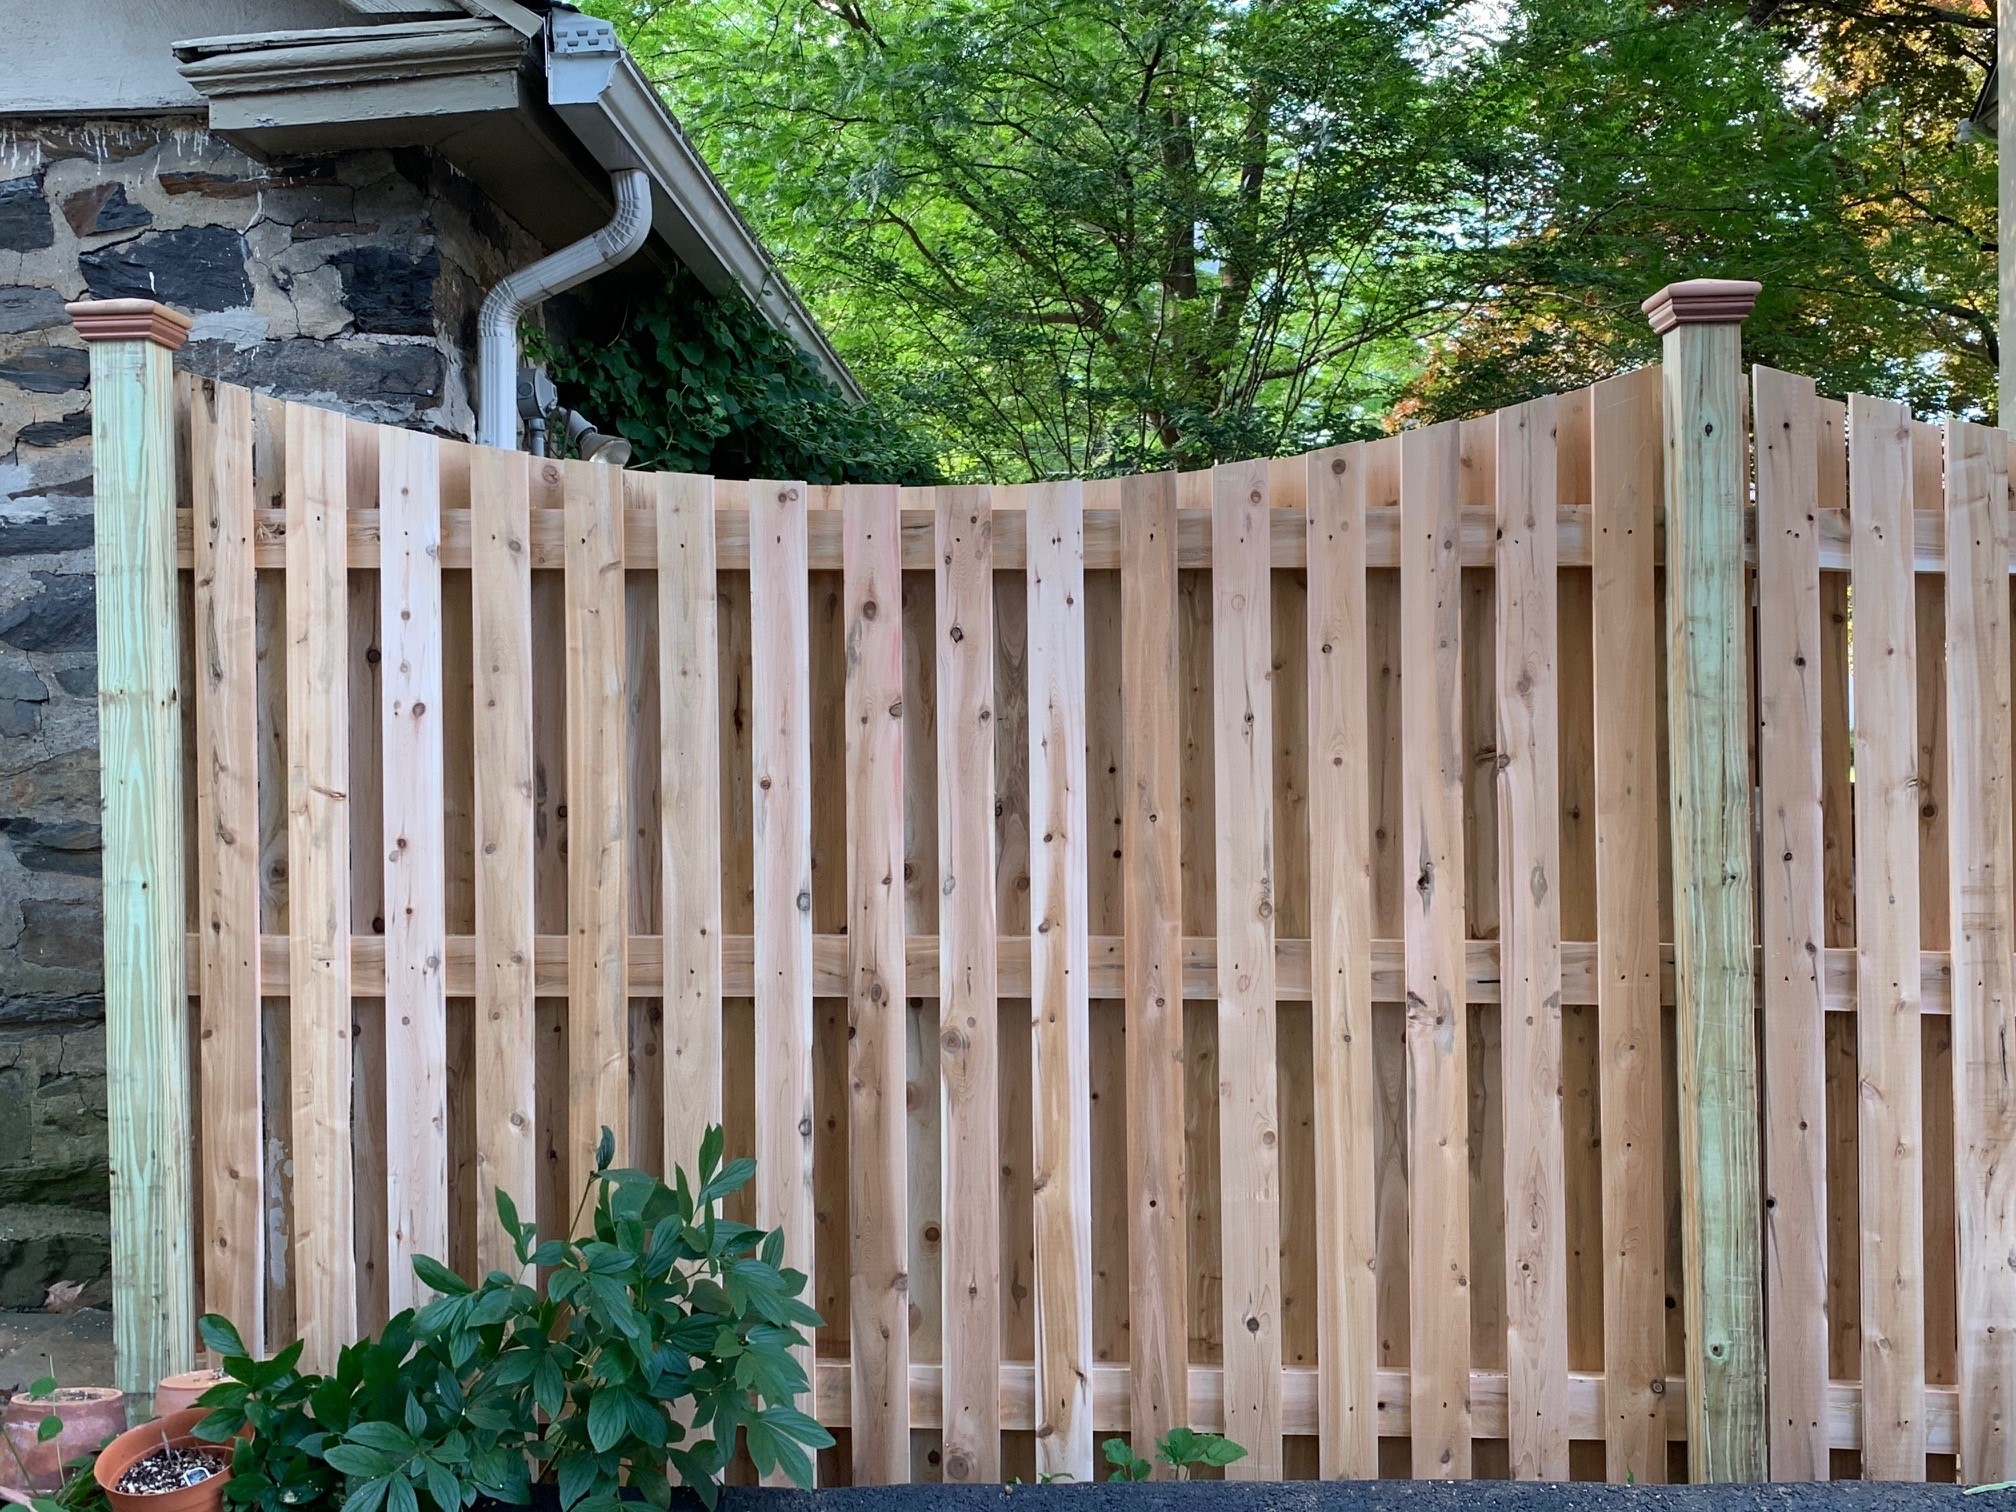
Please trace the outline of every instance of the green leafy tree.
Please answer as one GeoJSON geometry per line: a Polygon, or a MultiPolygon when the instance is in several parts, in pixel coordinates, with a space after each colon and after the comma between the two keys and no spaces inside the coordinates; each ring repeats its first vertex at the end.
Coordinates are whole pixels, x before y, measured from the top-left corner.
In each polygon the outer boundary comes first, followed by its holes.
{"type": "Polygon", "coordinates": [[[874,6],[804,0],[684,0],[677,5],[603,3],[704,141],[712,160],[810,295],[851,366],[901,410],[927,424],[955,474],[1021,476],[1127,470],[1267,452],[1364,431],[1412,350],[1405,338],[1433,303],[1408,265],[1435,255],[1449,160],[1437,143],[1438,92],[1409,50],[1440,13],[1441,0],[1137,4],[1130,0],[899,0],[874,6]]]}
{"type": "Polygon", "coordinates": [[[1988,56],[1986,0],[1512,0],[1503,7],[1406,0],[591,0],[620,27],[869,388],[925,433],[951,475],[1002,478],[1123,471],[1296,450],[1387,426],[1467,414],[1622,371],[1656,352],[1638,302],[1668,280],[1706,274],[1758,277],[1767,288],[1745,338],[1754,359],[1814,374],[1824,389],[1896,395],[1927,411],[1977,412],[1992,401],[1995,361],[1993,148],[1956,138],[1988,56]]]}
{"type": "Polygon", "coordinates": [[[1978,411],[1994,393],[1993,157],[1986,148],[1955,144],[1954,124],[1968,106],[1964,65],[1903,82],[1873,77],[1854,87],[1828,69],[1843,59],[1796,28],[1758,25],[1737,6],[1705,2],[1674,8],[1644,0],[1521,0],[1501,41],[1465,64],[1459,85],[1473,101],[1464,257],[1475,294],[1437,338],[1405,409],[1432,418],[1477,411],[1608,375],[1658,355],[1638,302],[1667,280],[1706,275],[1757,277],[1765,291],[1743,334],[1751,359],[1814,375],[1827,392],[1859,391],[1907,397],[1922,411],[1978,411]]]}

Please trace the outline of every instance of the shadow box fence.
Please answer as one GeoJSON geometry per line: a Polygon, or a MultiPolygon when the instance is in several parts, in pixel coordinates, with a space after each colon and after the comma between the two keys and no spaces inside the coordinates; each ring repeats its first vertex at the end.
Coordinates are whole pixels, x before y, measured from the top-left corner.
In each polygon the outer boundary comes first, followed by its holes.
{"type": "Polygon", "coordinates": [[[2011,560],[2008,438],[1742,365],[1737,338],[1755,286],[1701,281],[1654,297],[1664,365],[1462,423],[1183,475],[922,490],[650,475],[466,446],[171,374],[181,317],[141,301],[75,307],[94,365],[118,1368],[132,1389],[193,1362],[198,1305],[319,1362],[420,1295],[410,1256],[438,1254],[466,1274],[509,1262],[490,1189],[559,1227],[606,1124],[630,1163],[668,1172],[716,1121],[760,1164],[739,1216],[781,1227],[821,1309],[810,1408],[838,1437],[818,1468],[831,1483],[1094,1476],[1104,1436],[1221,1429],[1251,1451],[1230,1475],[1989,1479],[2016,1474],[2008,1417],[2016,1360],[2011,1068],[2011,560]]]}

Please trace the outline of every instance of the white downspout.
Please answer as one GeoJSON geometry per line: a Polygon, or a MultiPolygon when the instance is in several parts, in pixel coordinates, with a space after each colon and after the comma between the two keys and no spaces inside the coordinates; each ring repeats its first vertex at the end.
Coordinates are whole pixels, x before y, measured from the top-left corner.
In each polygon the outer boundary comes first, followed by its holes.
{"type": "Polygon", "coordinates": [[[652,227],[650,176],[642,169],[626,168],[611,173],[617,206],[609,223],[595,233],[503,278],[486,295],[479,316],[477,443],[503,449],[519,449],[519,420],[516,401],[520,320],[527,309],[628,259],[642,247],[652,227]]]}

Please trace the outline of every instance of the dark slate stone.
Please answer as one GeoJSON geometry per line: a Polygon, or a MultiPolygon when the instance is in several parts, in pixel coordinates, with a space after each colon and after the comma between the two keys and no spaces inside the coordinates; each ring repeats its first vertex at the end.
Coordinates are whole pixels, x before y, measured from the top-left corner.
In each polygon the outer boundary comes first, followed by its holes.
{"type": "Polygon", "coordinates": [[[97,697],[97,677],[96,664],[60,669],[54,673],[58,686],[66,693],[75,697],[97,697]]]}
{"type": "Polygon", "coordinates": [[[0,334],[16,334],[53,328],[65,325],[68,319],[61,296],[53,289],[34,286],[0,286],[0,334]]]}
{"type": "Polygon", "coordinates": [[[190,372],[291,397],[332,396],[346,405],[373,403],[420,410],[439,403],[445,387],[445,360],[437,347],[415,343],[384,344],[366,341],[322,340],[271,341],[242,349],[223,342],[193,342],[183,350],[190,372]]]}
{"type": "Polygon", "coordinates": [[[0,763],[0,813],[95,819],[101,813],[102,797],[96,747],[92,746],[76,750],[60,752],[9,771],[9,763],[0,763]]]}
{"type": "Polygon", "coordinates": [[[0,640],[26,652],[47,652],[95,649],[95,602],[93,577],[81,574],[36,573],[43,590],[0,615],[0,640]]]}
{"type": "Polygon", "coordinates": [[[28,1028],[95,1025],[104,1022],[105,1009],[102,995],[25,994],[0,997],[0,1029],[10,1030],[28,1028]]]}
{"type": "Polygon", "coordinates": [[[53,215],[43,191],[43,175],[39,173],[0,182],[0,250],[22,252],[46,249],[54,244],[53,215]]]}
{"type": "Polygon", "coordinates": [[[417,256],[380,246],[364,246],[339,253],[330,260],[340,271],[346,304],[359,332],[405,335],[425,335],[433,333],[433,289],[441,271],[437,252],[431,248],[417,256]]]}
{"type": "Polygon", "coordinates": [[[0,832],[4,832],[17,859],[24,868],[40,872],[93,877],[101,875],[102,839],[100,827],[96,822],[78,821],[45,822],[24,818],[0,819],[0,832]]]}
{"type": "Polygon", "coordinates": [[[30,349],[0,363],[0,382],[10,382],[30,392],[53,394],[82,390],[87,386],[89,377],[89,357],[82,347],[56,347],[46,346],[30,349]]]}
{"type": "Polygon", "coordinates": [[[145,227],[153,223],[153,215],[145,206],[132,203],[128,198],[123,183],[112,182],[99,184],[69,195],[63,201],[62,210],[75,235],[82,237],[145,227]]]}
{"type": "MultiPolygon", "coordinates": [[[[109,1162],[103,1153],[88,1153],[60,1161],[24,1161],[12,1170],[0,1171],[0,1207],[26,1203],[57,1204],[86,1209],[102,1209],[108,1204],[109,1162]]],[[[81,1113],[74,1122],[96,1121],[98,1138],[104,1139],[104,1114],[95,1112],[81,1113]]],[[[28,1096],[21,1097],[20,1112],[24,1122],[34,1105],[28,1096]]],[[[8,1149],[5,1125],[0,1123],[0,1150],[8,1149]]],[[[24,1144],[10,1147],[25,1151],[28,1147],[24,1144]]],[[[4,1083],[0,1083],[0,1095],[4,1095],[4,1083]]]]}
{"type": "Polygon", "coordinates": [[[33,1073],[29,1067],[18,1065],[0,1071],[0,1183],[4,1183],[6,1169],[26,1167],[32,1162],[33,1073]]]}
{"type": "Polygon", "coordinates": [[[40,447],[55,446],[90,435],[91,429],[91,415],[89,410],[79,410],[67,414],[56,420],[35,422],[23,427],[17,438],[21,444],[40,447]]]}
{"type": "Polygon", "coordinates": [[[30,898],[22,903],[22,926],[18,947],[21,960],[30,964],[73,969],[95,969],[102,964],[103,913],[96,901],[77,902],[30,898]]]}
{"type": "MultiPolygon", "coordinates": [[[[42,707],[48,700],[48,690],[36,674],[24,668],[0,668],[0,737],[16,738],[34,734],[40,728],[42,707]]],[[[0,828],[5,828],[7,821],[0,819],[0,828]]]]}
{"type": "Polygon", "coordinates": [[[0,522],[0,558],[31,555],[44,555],[87,548],[93,545],[94,529],[92,518],[83,516],[72,516],[49,520],[0,522]]]}
{"type": "MultiPolygon", "coordinates": [[[[0,700],[9,700],[33,702],[45,702],[48,697],[48,690],[36,673],[25,668],[0,668],[0,700]]],[[[5,828],[7,821],[0,818],[0,828],[5,828]]]]}
{"type": "Polygon", "coordinates": [[[246,268],[247,245],[242,234],[224,226],[196,226],[156,233],[80,255],[78,263],[92,295],[97,298],[145,298],[159,300],[185,310],[214,311],[249,305],[253,294],[246,268]]]}

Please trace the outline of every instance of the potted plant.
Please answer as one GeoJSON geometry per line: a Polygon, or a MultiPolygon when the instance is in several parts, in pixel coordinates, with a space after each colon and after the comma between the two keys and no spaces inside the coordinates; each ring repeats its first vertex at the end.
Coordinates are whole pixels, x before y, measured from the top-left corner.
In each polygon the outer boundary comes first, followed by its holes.
{"type": "Polygon", "coordinates": [[[92,1449],[67,1463],[61,1483],[54,1491],[33,1493],[10,1487],[0,1487],[0,1501],[29,1508],[34,1512],[109,1512],[109,1503],[96,1481],[94,1472],[98,1450],[92,1449]]]}
{"type": "Polygon", "coordinates": [[[126,1427],[126,1399],[123,1392],[109,1387],[60,1387],[53,1376],[43,1378],[11,1396],[0,1419],[8,1442],[8,1452],[0,1457],[0,1486],[29,1493],[52,1493],[63,1484],[65,1467],[81,1455],[95,1451],[126,1427]]]}
{"type": "Polygon", "coordinates": [[[197,1427],[208,1414],[204,1408],[190,1408],[144,1423],[117,1436],[96,1456],[93,1473],[113,1512],[214,1512],[222,1503],[230,1480],[230,1454],[219,1444],[197,1436],[197,1427]]]}
{"type": "Polygon", "coordinates": [[[579,1238],[543,1241],[500,1190],[497,1214],[514,1243],[519,1273],[494,1272],[473,1286],[431,1258],[415,1259],[416,1275],[439,1295],[341,1353],[333,1376],[302,1374],[298,1342],[266,1362],[252,1360],[225,1319],[203,1319],[204,1342],[220,1355],[227,1381],[205,1394],[202,1434],[217,1442],[250,1428],[234,1455],[229,1501],[264,1512],[340,1501],[344,1512],[457,1512],[482,1497],[517,1506],[550,1499],[563,1509],[614,1512],[627,1500],[668,1506],[675,1477],[710,1503],[739,1440],[763,1473],[780,1469],[802,1486],[811,1484],[811,1451],[832,1443],[822,1427],[790,1404],[810,1384],[791,1352],[821,1320],[801,1298],[807,1277],[780,1267],[784,1236],[722,1218],[719,1203],[753,1176],[754,1161],[722,1162],[722,1132],[711,1128],[702,1144],[696,1183],[681,1169],[672,1186],[641,1171],[609,1169],[614,1139],[606,1128],[573,1227],[589,1222],[579,1238]]]}

